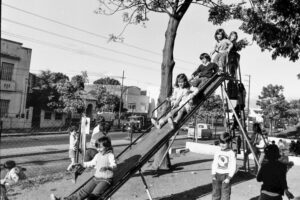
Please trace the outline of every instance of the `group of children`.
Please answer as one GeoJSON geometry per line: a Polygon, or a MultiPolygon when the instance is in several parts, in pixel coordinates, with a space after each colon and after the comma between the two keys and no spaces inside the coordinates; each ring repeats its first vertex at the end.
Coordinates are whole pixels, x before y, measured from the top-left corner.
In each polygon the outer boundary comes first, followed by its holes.
{"type": "MultiPolygon", "coordinates": [[[[266,144],[262,150],[260,154],[260,162],[261,166],[258,171],[256,178],[258,182],[262,182],[261,191],[259,198],[259,200],[282,200],[282,196],[285,194],[289,200],[294,198],[292,193],[288,190],[287,177],[286,179],[287,173],[291,166],[289,164],[291,163],[283,161],[282,158],[285,157],[281,155],[278,146],[274,144],[266,144]]],[[[220,149],[215,152],[214,159],[212,165],[212,189],[213,187],[212,196],[212,200],[229,200],[231,193],[231,180],[234,175],[236,171],[236,156],[234,151],[230,147],[230,143],[232,138],[229,133],[225,132],[220,137],[220,149]]]]}
{"type": "Polygon", "coordinates": [[[236,46],[237,42],[238,36],[236,32],[231,32],[228,39],[226,34],[223,29],[218,29],[215,34],[215,38],[216,42],[213,50],[210,55],[206,53],[203,53],[199,56],[202,63],[191,75],[191,79],[190,82],[184,73],[177,75],[172,96],[168,99],[171,103],[171,111],[164,117],[163,117],[158,121],[153,118],[152,117],[151,121],[154,126],[159,129],[168,121],[173,129],[176,126],[178,122],[186,113],[190,111],[194,97],[202,86],[206,83],[208,79],[218,72],[230,73],[230,75],[235,76],[239,61],[238,47],[236,46]],[[214,57],[213,62],[211,62],[211,56],[216,53],[214,57]]]}
{"type": "MultiPolygon", "coordinates": [[[[171,103],[171,111],[164,117],[158,121],[151,119],[155,127],[159,129],[168,121],[173,129],[182,117],[191,110],[193,98],[207,81],[211,77],[218,72],[228,72],[233,76],[235,76],[239,58],[237,51],[236,42],[238,37],[236,32],[232,32],[228,39],[223,29],[218,29],[215,34],[216,43],[211,54],[217,53],[212,63],[209,54],[203,53],[199,56],[202,63],[192,75],[190,82],[185,74],[179,74],[176,79],[174,90],[171,97],[169,99],[171,103]]],[[[103,192],[111,185],[114,173],[117,166],[110,138],[105,135],[103,135],[93,140],[93,145],[97,151],[92,157],[82,164],[84,168],[91,167],[95,167],[95,173],[93,179],[76,192],[69,196],[62,198],[65,200],[74,199],[79,200],[87,198],[91,200],[98,199],[103,192]]],[[[215,153],[212,165],[212,184],[213,188],[212,197],[213,200],[226,200],[230,199],[231,189],[231,181],[236,171],[236,155],[229,145],[232,139],[229,133],[225,132],[220,137],[220,149],[215,153]]],[[[256,179],[263,182],[260,198],[261,200],[270,199],[281,199],[284,192],[290,199],[294,196],[288,191],[286,179],[287,168],[278,161],[279,155],[279,151],[274,145],[265,147],[265,158],[269,161],[260,168],[256,179]]],[[[78,149],[79,136],[76,132],[76,127],[70,127],[70,138],[69,155],[71,163],[66,170],[70,170],[75,164],[75,154],[78,149]]],[[[16,166],[14,162],[10,162],[3,165],[10,170],[7,176],[1,182],[1,187],[8,184],[12,181],[16,182],[21,175],[16,173],[21,171],[16,166]]],[[[62,199],[52,194],[50,199],[55,200],[62,199]]]]}
{"type": "MultiPolygon", "coordinates": [[[[190,82],[185,74],[179,74],[176,79],[174,89],[172,95],[169,99],[171,103],[171,111],[164,117],[163,117],[158,121],[153,118],[150,120],[154,126],[159,129],[167,122],[170,124],[171,128],[174,128],[182,117],[191,109],[193,98],[199,90],[207,81],[211,77],[218,72],[229,73],[232,77],[236,77],[236,73],[239,63],[240,55],[236,52],[241,49],[237,44],[238,36],[236,32],[231,32],[228,39],[224,29],[218,29],[215,34],[216,43],[211,54],[217,53],[212,62],[209,54],[203,53],[199,56],[202,63],[192,75],[191,81],[190,82]]],[[[261,190],[260,200],[275,199],[282,199],[282,195],[285,193],[289,199],[294,197],[288,190],[286,180],[287,166],[278,161],[280,156],[275,146],[267,146],[260,151],[260,161],[265,158],[267,161],[260,169],[257,177],[257,181],[262,181],[263,183],[261,190]]],[[[215,153],[212,165],[212,184],[213,188],[212,197],[213,200],[229,200],[231,192],[230,180],[234,175],[236,171],[236,154],[229,146],[232,138],[229,133],[225,132],[220,136],[220,150],[215,153]]],[[[242,84],[238,87],[241,91],[241,95],[236,107],[236,112],[241,115],[240,111],[245,107],[245,90],[242,84]]],[[[235,119],[234,128],[238,127],[235,119]]]]}

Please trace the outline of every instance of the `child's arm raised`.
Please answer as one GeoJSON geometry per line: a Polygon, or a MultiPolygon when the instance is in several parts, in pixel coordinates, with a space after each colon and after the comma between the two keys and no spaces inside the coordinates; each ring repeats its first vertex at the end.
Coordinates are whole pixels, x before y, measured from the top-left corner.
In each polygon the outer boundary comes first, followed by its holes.
{"type": "Polygon", "coordinates": [[[88,162],[84,162],[83,165],[84,168],[93,167],[97,164],[97,161],[99,154],[100,153],[96,154],[92,160],[88,162]]]}

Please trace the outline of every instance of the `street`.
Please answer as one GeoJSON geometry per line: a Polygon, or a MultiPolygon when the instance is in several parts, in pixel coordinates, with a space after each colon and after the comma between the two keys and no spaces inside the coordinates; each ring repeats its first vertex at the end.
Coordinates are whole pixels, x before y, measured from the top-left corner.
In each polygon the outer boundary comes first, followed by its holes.
{"type": "MultiPolygon", "coordinates": [[[[69,144],[69,135],[67,134],[56,134],[54,135],[41,135],[20,137],[1,137],[0,148],[1,149],[19,148],[26,147],[27,147],[41,146],[48,145],[69,144]]],[[[127,132],[111,132],[110,131],[109,136],[113,140],[124,139],[129,136],[127,132]]],[[[90,139],[90,135],[87,135],[87,141],[91,140],[90,139]]],[[[135,133],[137,134],[134,134],[134,137],[138,137],[139,133],[135,133]]]]}
{"type": "MultiPolygon", "coordinates": [[[[1,167],[5,161],[10,160],[14,160],[19,165],[27,169],[26,173],[28,177],[34,177],[42,175],[48,175],[54,173],[61,172],[65,172],[66,169],[70,162],[68,155],[67,146],[69,141],[69,137],[68,133],[63,135],[48,135],[44,136],[40,135],[36,136],[5,137],[1,137],[1,167]],[[22,148],[25,150],[44,146],[50,151],[42,154],[26,154],[26,152],[22,152],[23,154],[22,156],[6,157],[2,152],[5,150],[11,149],[12,151],[18,149],[22,148]],[[54,150],[55,145],[60,145],[65,143],[66,147],[65,151],[58,152],[54,150]]],[[[125,140],[130,141],[130,139],[127,132],[110,132],[109,135],[112,139],[113,142],[119,140],[125,140]]],[[[174,141],[173,147],[185,147],[185,142],[189,139],[179,139],[174,141]]],[[[124,144],[125,145],[119,145],[114,147],[114,152],[116,156],[128,145],[124,144]]],[[[179,135],[185,136],[187,132],[181,131],[179,135]]],[[[133,138],[138,137],[141,133],[134,133],[133,138]]],[[[90,139],[90,135],[88,135],[87,140],[88,142],[90,139]]],[[[3,170],[1,170],[1,176],[3,176],[3,170]]]]}

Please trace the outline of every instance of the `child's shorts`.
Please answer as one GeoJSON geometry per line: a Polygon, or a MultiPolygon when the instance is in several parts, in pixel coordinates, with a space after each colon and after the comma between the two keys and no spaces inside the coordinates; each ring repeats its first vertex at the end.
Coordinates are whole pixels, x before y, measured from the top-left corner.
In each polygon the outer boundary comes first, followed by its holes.
{"type": "Polygon", "coordinates": [[[75,150],[69,149],[69,158],[75,158],[75,150]]]}

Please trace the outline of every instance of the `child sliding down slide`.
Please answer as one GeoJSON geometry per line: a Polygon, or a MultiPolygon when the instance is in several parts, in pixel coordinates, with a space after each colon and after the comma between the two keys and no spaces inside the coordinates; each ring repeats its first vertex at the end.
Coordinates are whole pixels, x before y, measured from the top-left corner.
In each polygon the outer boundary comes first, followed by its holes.
{"type": "Polygon", "coordinates": [[[184,74],[179,74],[176,79],[174,90],[172,95],[170,99],[171,103],[171,110],[166,116],[162,118],[158,121],[152,118],[151,121],[154,126],[159,129],[168,121],[171,125],[173,129],[177,124],[180,119],[191,109],[191,107],[188,101],[192,100],[193,96],[194,97],[195,93],[197,93],[198,89],[194,87],[191,88],[186,75],[184,74]]]}

